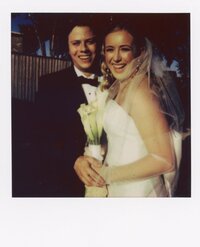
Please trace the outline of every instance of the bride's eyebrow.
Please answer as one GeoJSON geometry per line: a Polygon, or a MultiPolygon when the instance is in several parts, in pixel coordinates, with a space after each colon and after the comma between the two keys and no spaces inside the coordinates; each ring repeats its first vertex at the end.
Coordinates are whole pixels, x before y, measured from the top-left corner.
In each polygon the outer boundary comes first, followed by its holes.
{"type": "Polygon", "coordinates": [[[113,48],[115,46],[110,45],[106,45],[105,48],[113,48]]]}
{"type": "Polygon", "coordinates": [[[132,46],[128,44],[123,44],[119,46],[122,47],[120,48],[127,47],[132,48],[132,46]]]}
{"type": "MultiPolygon", "coordinates": [[[[122,44],[118,46],[121,47],[130,47],[131,49],[132,46],[128,44],[122,44]]],[[[105,45],[106,49],[108,47],[114,47],[114,45],[105,45]]]]}

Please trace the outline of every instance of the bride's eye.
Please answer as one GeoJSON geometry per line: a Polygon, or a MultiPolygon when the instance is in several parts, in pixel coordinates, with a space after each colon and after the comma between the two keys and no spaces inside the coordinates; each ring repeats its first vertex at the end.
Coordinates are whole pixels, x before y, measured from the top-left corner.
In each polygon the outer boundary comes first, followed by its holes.
{"type": "Polygon", "coordinates": [[[114,50],[114,48],[110,47],[106,47],[105,50],[105,52],[113,52],[114,50]]]}
{"type": "Polygon", "coordinates": [[[132,48],[130,47],[121,47],[121,50],[125,52],[133,51],[132,50],[132,48]]]}

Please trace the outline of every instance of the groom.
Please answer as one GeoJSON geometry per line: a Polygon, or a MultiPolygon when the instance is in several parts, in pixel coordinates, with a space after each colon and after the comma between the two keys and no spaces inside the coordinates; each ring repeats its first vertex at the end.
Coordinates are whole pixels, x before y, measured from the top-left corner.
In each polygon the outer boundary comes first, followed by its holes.
{"type": "Polygon", "coordinates": [[[36,102],[39,116],[37,118],[38,125],[37,128],[37,133],[39,153],[38,160],[38,196],[57,197],[80,197],[84,195],[84,187],[75,173],[73,166],[75,161],[84,151],[84,146],[86,142],[86,138],[79,115],[77,110],[81,104],[93,100],[98,82],[97,58],[98,48],[96,33],[91,25],[92,20],[81,19],[71,23],[69,28],[67,37],[68,47],[68,52],[71,58],[72,66],[64,70],[44,76],[39,79],[39,86],[38,93],[36,97],[36,102]]]}

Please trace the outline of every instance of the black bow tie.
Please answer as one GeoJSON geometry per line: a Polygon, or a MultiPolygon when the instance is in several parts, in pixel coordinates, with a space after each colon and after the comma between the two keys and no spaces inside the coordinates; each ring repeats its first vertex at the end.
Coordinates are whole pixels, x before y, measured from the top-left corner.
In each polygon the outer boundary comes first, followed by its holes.
{"type": "Polygon", "coordinates": [[[98,78],[90,79],[86,78],[82,76],[80,76],[79,79],[82,85],[83,84],[88,84],[94,86],[98,86],[99,85],[98,78]]]}

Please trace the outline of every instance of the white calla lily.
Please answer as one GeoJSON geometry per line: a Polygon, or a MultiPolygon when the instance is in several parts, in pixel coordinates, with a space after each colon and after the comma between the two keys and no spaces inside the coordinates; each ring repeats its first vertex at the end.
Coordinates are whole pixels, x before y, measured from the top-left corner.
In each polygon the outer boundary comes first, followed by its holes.
{"type": "Polygon", "coordinates": [[[79,110],[78,108],[78,112],[80,115],[83,126],[88,139],[89,144],[100,144],[100,139],[102,134],[103,128],[103,114],[107,97],[108,97],[108,91],[104,91],[102,92],[99,87],[97,90],[96,96],[96,100],[93,101],[89,104],[81,104],[79,110]]]}

